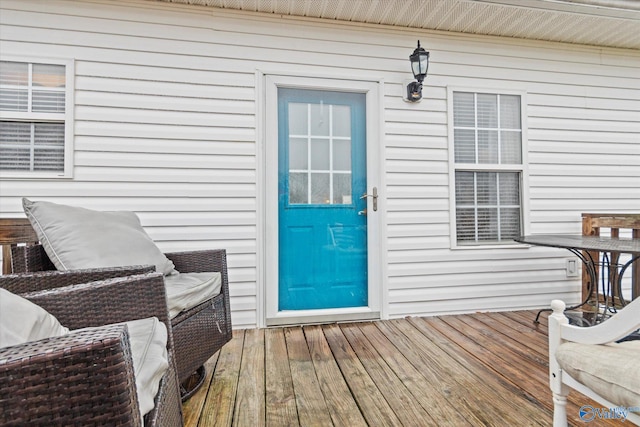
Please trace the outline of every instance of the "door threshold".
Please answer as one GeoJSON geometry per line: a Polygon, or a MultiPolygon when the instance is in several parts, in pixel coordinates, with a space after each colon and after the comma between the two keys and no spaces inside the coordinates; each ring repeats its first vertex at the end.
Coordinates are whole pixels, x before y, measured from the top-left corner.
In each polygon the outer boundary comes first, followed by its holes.
{"type": "Polygon", "coordinates": [[[266,319],[266,326],[284,326],[310,324],[321,324],[350,321],[380,320],[380,311],[372,311],[367,307],[364,308],[335,309],[319,310],[298,310],[284,311],[280,312],[274,317],[266,319]]]}

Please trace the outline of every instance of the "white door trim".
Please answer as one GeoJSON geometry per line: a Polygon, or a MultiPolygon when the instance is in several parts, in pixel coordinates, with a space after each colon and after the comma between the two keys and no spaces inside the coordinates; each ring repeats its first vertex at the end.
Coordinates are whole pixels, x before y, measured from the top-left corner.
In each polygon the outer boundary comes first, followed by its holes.
{"type": "Polygon", "coordinates": [[[264,123],[265,134],[262,166],[264,181],[263,188],[264,226],[263,256],[264,276],[264,325],[288,324],[380,318],[382,299],[383,269],[381,264],[382,252],[382,228],[385,206],[381,175],[381,130],[380,132],[382,82],[324,78],[297,77],[273,74],[264,75],[265,96],[264,101],[264,123]],[[368,198],[368,306],[349,309],[308,310],[300,311],[278,311],[278,124],[277,92],[279,87],[364,93],[366,97],[367,167],[367,190],[369,194],[374,187],[378,187],[379,199],[377,212],[373,212],[372,199],[368,198]]]}

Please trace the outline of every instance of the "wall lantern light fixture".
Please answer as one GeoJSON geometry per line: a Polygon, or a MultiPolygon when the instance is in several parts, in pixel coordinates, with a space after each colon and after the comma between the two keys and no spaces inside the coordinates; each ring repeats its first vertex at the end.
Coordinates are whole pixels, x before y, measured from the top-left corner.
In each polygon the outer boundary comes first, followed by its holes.
{"type": "Polygon", "coordinates": [[[411,102],[419,101],[422,97],[422,83],[428,72],[429,58],[430,53],[424,50],[420,45],[420,41],[418,39],[417,47],[410,56],[410,60],[413,74],[416,80],[416,81],[409,83],[407,87],[407,100],[411,102]]]}

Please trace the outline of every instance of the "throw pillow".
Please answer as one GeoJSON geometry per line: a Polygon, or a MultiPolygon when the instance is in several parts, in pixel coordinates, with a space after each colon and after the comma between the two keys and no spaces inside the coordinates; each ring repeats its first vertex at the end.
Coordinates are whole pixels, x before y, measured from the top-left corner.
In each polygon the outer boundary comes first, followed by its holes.
{"type": "Polygon", "coordinates": [[[0,287],[0,347],[7,347],[52,337],[65,335],[69,332],[68,328],[62,326],[56,318],[41,307],[0,287]]]}

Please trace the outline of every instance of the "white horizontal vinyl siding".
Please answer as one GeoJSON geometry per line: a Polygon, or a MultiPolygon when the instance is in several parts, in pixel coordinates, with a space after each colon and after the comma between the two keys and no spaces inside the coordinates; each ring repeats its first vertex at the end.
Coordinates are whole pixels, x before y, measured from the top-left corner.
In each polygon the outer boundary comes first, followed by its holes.
{"type": "Polygon", "coordinates": [[[382,138],[384,188],[379,189],[384,200],[385,243],[384,316],[393,317],[547,306],[551,298],[578,300],[579,280],[565,278],[565,259],[571,255],[561,249],[528,248],[450,249],[451,222],[448,154],[447,87],[458,87],[525,92],[526,100],[529,194],[528,233],[580,233],[580,213],[602,211],[639,212],[640,204],[640,52],[394,28],[247,13],[146,1],[74,1],[52,0],[46,1],[2,1],[0,52],[75,59],[75,164],[73,180],[0,180],[0,216],[21,215],[20,196],[105,210],[123,209],[136,211],[150,234],[165,251],[222,247],[228,250],[234,327],[250,327],[261,323],[260,291],[264,288],[261,260],[272,262],[261,250],[263,223],[260,153],[262,132],[256,71],[344,79],[354,75],[384,82],[382,138]],[[408,58],[418,38],[432,56],[421,103],[409,104],[401,99],[411,75],[408,58]]]}

